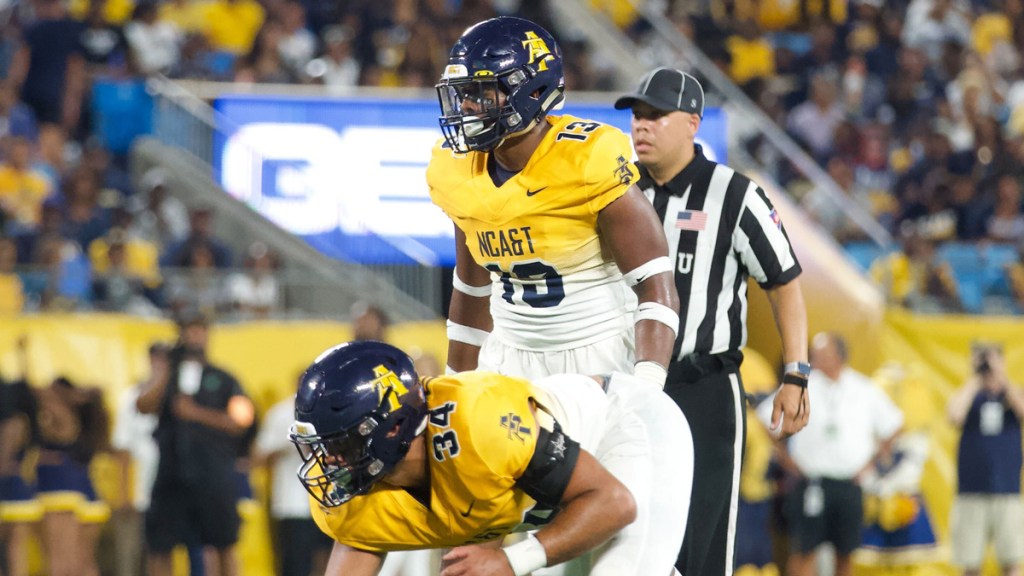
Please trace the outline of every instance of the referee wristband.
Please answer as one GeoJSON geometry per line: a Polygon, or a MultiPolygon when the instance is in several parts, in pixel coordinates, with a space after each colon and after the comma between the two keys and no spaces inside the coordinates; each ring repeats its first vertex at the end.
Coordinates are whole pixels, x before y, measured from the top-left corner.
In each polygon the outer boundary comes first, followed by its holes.
{"type": "Polygon", "coordinates": [[[547,566],[547,558],[545,549],[533,534],[528,534],[526,539],[515,544],[501,548],[504,553],[515,576],[527,576],[533,572],[547,566]]]}
{"type": "Polygon", "coordinates": [[[785,384],[791,384],[806,389],[808,384],[808,378],[798,373],[787,373],[783,376],[782,383],[785,384]]]}
{"type": "Polygon", "coordinates": [[[810,376],[811,370],[812,368],[810,364],[806,362],[796,361],[785,363],[784,369],[784,373],[793,373],[802,375],[806,378],[810,376]]]}

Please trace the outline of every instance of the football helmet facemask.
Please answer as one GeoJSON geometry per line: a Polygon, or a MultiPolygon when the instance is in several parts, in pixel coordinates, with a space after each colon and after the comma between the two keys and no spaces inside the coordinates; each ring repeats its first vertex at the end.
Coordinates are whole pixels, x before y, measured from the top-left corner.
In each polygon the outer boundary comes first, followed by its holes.
{"type": "Polygon", "coordinates": [[[497,17],[482,22],[466,30],[453,47],[440,82],[436,86],[442,112],[439,122],[448,146],[458,153],[493,150],[509,136],[526,131],[549,112],[559,106],[564,98],[564,82],[561,51],[554,38],[543,28],[527,20],[513,17],[497,17]]]}
{"type": "Polygon", "coordinates": [[[290,431],[290,439],[297,447],[303,462],[298,472],[299,479],[314,498],[325,507],[338,506],[369,490],[398,464],[408,451],[410,444],[425,428],[427,412],[424,390],[414,369],[412,360],[399,349],[381,342],[363,341],[339,345],[322,353],[301,377],[295,405],[295,421],[290,431]]]}

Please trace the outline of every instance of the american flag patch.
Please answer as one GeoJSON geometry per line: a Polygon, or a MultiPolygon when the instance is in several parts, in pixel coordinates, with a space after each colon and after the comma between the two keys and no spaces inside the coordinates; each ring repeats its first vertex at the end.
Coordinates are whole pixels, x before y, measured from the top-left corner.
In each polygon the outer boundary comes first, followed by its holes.
{"type": "Polygon", "coordinates": [[[782,223],[781,218],[778,213],[776,209],[773,208],[769,215],[772,222],[780,229],[782,228],[782,223]]]}
{"type": "Polygon", "coordinates": [[[703,231],[707,223],[707,213],[695,210],[679,211],[676,219],[675,228],[680,230],[703,231]]]}

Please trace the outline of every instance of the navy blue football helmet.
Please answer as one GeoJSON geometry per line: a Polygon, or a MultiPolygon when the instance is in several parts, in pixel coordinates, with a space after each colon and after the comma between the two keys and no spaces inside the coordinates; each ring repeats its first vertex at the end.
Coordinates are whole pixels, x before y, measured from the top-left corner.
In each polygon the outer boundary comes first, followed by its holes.
{"type": "Polygon", "coordinates": [[[439,121],[448,146],[458,152],[493,150],[507,137],[531,128],[541,118],[562,103],[564,96],[564,82],[561,51],[554,38],[545,29],[525,19],[504,16],[483,21],[466,30],[453,47],[440,82],[436,87],[442,111],[439,121]]]}
{"type": "Polygon", "coordinates": [[[405,456],[412,441],[425,428],[427,412],[424,390],[414,369],[412,360],[402,351],[390,345],[373,341],[345,343],[325,351],[310,365],[300,379],[295,406],[295,421],[290,432],[290,439],[296,445],[303,461],[297,475],[311,495],[324,506],[331,507],[343,504],[355,496],[365,493],[405,456]]]}

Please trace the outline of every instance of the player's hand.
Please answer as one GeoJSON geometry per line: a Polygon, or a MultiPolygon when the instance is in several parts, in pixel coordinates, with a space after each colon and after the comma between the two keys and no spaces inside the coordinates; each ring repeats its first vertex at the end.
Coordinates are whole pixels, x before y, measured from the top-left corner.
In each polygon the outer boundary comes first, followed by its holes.
{"type": "Polygon", "coordinates": [[[515,576],[505,554],[501,549],[490,546],[474,545],[456,547],[443,556],[440,576],[515,576]]]}
{"type": "Polygon", "coordinates": [[[791,384],[783,384],[774,398],[771,422],[771,431],[777,434],[781,438],[785,438],[798,432],[806,426],[809,420],[810,413],[809,396],[806,388],[791,384]]]}

